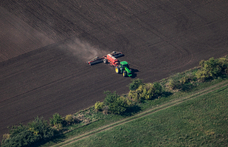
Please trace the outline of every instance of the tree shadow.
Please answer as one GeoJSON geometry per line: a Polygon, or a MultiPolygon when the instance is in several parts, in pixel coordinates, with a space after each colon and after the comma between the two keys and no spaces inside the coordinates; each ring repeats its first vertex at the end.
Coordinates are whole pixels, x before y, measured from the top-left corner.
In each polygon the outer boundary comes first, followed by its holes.
{"type": "Polygon", "coordinates": [[[66,136],[64,134],[60,133],[57,134],[51,138],[49,138],[41,140],[38,141],[33,143],[32,145],[31,143],[31,146],[36,147],[38,147],[45,144],[49,142],[52,142],[56,144],[57,143],[59,143],[65,140],[63,139],[66,139],[66,136]]]}
{"type": "Polygon", "coordinates": [[[165,97],[171,96],[173,93],[169,91],[163,91],[160,96],[165,97]]]}
{"type": "Polygon", "coordinates": [[[137,72],[139,72],[139,70],[131,68],[132,74],[131,78],[136,78],[137,76],[137,72]]]}
{"type": "Polygon", "coordinates": [[[139,106],[135,105],[131,107],[128,107],[126,111],[122,114],[120,115],[125,116],[131,116],[140,111],[141,109],[139,106]]]}
{"type": "Polygon", "coordinates": [[[191,90],[195,87],[194,85],[190,83],[185,83],[187,84],[183,84],[181,87],[181,91],[186,92],[190,91],[191,90]]]}

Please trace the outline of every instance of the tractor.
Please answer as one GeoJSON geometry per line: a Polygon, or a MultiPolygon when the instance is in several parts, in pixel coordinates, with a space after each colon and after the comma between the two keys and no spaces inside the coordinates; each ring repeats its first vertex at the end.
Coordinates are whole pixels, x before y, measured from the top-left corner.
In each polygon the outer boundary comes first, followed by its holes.
{"type": "Polygon", "coordinates": [[[101,57],[96,57],[87,62],[90,65],[92,65],[103,62],[104,63],[106,64],[109,63],[109,65],[115,67],[115,71],[118,75],[119,73],[123,74],[123,77],[127,77],[126,76],[130,77],[132,76],[132,72],[130,68],[129,69],[129,65],[128,62],[124,61],[121,61],[121,62],[117,59],[115,59],[124,55],[120,52],[117,52],[113,51],[113,52],[104,56],[100,58],[101,57]]]}
{"type": "Polygon", "coordinates": [[[132,76],[132,72],[130,68],[129,69],[129,65],[128,62],[124,61],[121,61],[119,65],[115,67],[115,71],[118,75],[119,73],[123,74],[123,77],[127,77],[125,76],[131,77],[132,76]]]}

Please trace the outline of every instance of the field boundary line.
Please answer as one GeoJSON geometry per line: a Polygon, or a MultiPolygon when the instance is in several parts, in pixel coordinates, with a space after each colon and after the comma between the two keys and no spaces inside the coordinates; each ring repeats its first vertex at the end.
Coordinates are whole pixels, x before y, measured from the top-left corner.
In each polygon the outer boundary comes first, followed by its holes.
{"type": "Polygon", "coordinates": [[[113,128],[114,127],[124,124],[137,119],[140,118],[142,118],[151,114],[171,107],[182,103],[187,101],[188,100],[204,95],[224,87],[228,86],[228,80],[224,81],[214,85],[198,91],[199,92],[195,92],[195,93],[185,97],[175,99],[163,104],[159,105],[158,105],[155,107],[137,114],[133,116],[120,120],[115,122],[98,128],[69,139],[65,141],[55,145],[53,145],[53,147],[60,146],[65,146],[93,135],[113,128]]]}

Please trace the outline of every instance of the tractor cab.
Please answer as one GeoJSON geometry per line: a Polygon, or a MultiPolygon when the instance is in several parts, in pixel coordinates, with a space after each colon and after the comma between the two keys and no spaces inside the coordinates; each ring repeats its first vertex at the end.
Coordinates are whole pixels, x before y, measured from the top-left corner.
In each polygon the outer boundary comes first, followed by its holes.
{"type": "Polygon", "coordinates": [[[122,61],[121,60],[120,65],[122,65],[122,68],[126,68],[125,67],[129,68],[129,66],[128,62],[124,61],[122,61]]]}

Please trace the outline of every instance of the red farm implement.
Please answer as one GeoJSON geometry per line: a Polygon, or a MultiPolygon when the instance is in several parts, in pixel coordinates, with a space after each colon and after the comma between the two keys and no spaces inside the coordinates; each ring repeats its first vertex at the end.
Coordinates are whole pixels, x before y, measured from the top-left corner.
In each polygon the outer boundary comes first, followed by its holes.
{"type": "Polygon", "coordinates": [[[115,59],[122,56],[125,55],[121,53],[123,52],[117,52],[113,51],[113,52],[102,57],[95,57],[86,63],[90,64],[88,65],[92,65],[103,62],[106,63],[104,64],[108,63],[113,66],[117,66],[117,65],[119,61],[120,60],[115,59]]]}

